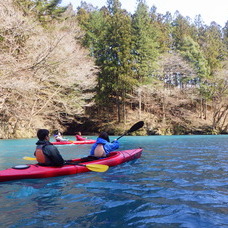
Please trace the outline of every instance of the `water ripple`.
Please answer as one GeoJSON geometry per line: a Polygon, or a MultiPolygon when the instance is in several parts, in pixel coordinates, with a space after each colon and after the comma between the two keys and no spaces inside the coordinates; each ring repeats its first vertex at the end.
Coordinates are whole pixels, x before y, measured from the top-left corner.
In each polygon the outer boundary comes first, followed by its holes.
{"type": "MultiPolygon", "coordinates": [[[[207,228],[228,228],[228,179],[227,175],[228,167],[228,136],[154,136],[140,137],[128,136],[121,138],[121,149],[143,147],[143,153],[141,158],[132,162],[125,163],[115,167],[110,167],[108,171],[104,173],[91,172],[77,175],[43,179],[8,182],[0,184],[0,227],[13,228],[37,228],[44,227],[67,228],[84,227],[89,228],[126,227],[139,228],[162,227],[207,228]]],[[[27,163],[20,158],[24,156],[31,156],[34,146],[30,140],[13,140],[0,143],[0,167],[3,169],[18,163],[23,164],[27,163]]],[[[70,158],[87,154],[90,146],[61,147],[61,151],[64,157],[70,158]]]]}

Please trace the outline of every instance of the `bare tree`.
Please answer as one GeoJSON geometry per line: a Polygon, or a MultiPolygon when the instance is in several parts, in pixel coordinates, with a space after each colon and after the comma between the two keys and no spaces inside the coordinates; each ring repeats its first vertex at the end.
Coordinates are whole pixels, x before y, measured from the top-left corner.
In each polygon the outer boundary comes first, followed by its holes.
{"type": "Polygon", "coordinates": [[[82,114],[84,110],[83,106],[94,96],[92,91],[96,84],[96,70],[93,59],[88,57],[88,52],[78,43],[77,38],[82,35],[73,16],[60,22],[56,21],[51,23],[47,28],[42,26],[30,16],[24,17],[22,13],[13,5],[13,1],[10,0],[4,3],[0,2],[0,18],[1,22],[0,27],[0,77],[1,81],[0,88],[0,113],[1,119],[0,126],[8,121],[8,128],[4,128],[4,132],[0,132],[0,138],[9,137],[19,137],[31,135],[37,127],[56,127],[61,113],[66,113],[70,115],[82,114]],[[11,132],[6,137],[6,132],[11,132]]]}

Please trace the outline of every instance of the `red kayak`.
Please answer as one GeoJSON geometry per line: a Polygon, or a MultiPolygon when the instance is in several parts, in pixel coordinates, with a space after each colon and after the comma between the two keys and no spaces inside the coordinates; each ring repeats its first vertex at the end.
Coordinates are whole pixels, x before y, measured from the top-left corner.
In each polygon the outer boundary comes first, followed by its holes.
{"type": "MultiPolygon", "coordinates": [[[[49,167],[39,166],[38,164],[20,165],[4,170],[0,171],[0,182],[15,180],[22,179],[27,179],[44,178],[60,176],[69,175],[86,172],[91,171],[90,166],[92,167],[98,165],[114,166],[136,159],[140,158],[142,153],[142,148],[137,148],[139,149],[135,149],[119,151],[111,152],[109,157],[88,162],[83,162],[79,164],[75,165],[65,165],[61,167],[49,167]]],[[[81,158],[72,160],[75,162],[80,162],[81,158]]]]}
{"type": "Polygon", "coordinates": [[[96,142],[96,140],[95,140],[89,139],[91,140],[77,141],[69,141],[71,140],[67,141],[54,142],[50,142],[54,145],[62,145],[77,144],[92,144],[96,142]]]}

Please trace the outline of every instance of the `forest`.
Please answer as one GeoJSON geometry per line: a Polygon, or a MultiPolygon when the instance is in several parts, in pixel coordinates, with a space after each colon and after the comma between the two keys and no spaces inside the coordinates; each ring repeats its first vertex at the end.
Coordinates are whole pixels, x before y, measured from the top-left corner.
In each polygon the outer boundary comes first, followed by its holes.
{"type": "Polygon", "coordinates": [[[156,6],[149,7],[144,0],[138,0],[136,11],[132,14],[121,8],[120,0],[107,0],[107,4],[100,9],[86,2],[82,2],[76,11],[71,4],[65,7],[60,6],[62,0],[10,0],[0,3],[0,76],[1,80],[0,89],[0,139],[35,137],[37,129],[46,128],[53,132],[57,129],[67,135],[80,131],[84,134],[96,134],[103,129],[110,134],[121,134],[133,124],[142,119],[145,123],[144,128],[136,134],[145,135],[218,134],[228,134],[228,20],[224,28],[214,22],[207,26],[199,14],[196,18],[183,17],[177,10],[173,16],[169,11],[164,15],[157,12],[156,6]]]}

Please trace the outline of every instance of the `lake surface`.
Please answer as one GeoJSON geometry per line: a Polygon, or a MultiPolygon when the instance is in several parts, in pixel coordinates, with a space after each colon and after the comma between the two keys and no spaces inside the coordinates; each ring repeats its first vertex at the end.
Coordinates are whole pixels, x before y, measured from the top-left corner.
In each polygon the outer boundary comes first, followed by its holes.
{"type": "MultiPolygon", "coordinates": [[[[165,227],[212,228],[228,228],[228,135],[221,136],[126,136],[120,139],[121,149],[130,149],[143,147],[142,158],[114,167],[110,167],[108,171],[104,173],[91,172],[74,175],[50,178],[4,182],[0,182],[0,227],[9,228],[40,228],[44,227],[63,228],[83,227],[96,228],[116,227],[121,228],[131,227],[144,228],[156,227],[161,228],[165,227]]],[[[0,140],[0,170],[20,164],[26,164],[29,162],[21,159],[25,156],[33,156],[36,139],[22,139],[18,140],[0,140]]],[[[88,155],[91,145],[65,145],[58,147],[63,157],[69,159],[88,155]]],[[[97,137],[88,137],[94,139],[97,137]]],[[[72,141],[74,138],[69,137],[72,141]]]]}

